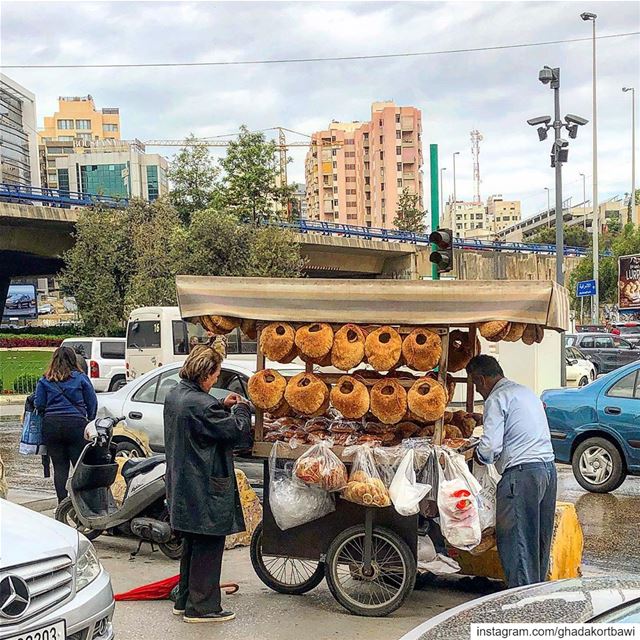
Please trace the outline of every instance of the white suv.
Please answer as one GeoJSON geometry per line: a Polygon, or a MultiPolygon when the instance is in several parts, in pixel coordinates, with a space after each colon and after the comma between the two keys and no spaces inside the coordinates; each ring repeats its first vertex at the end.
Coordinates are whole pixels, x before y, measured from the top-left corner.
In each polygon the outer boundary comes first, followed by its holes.
{"type": "Polygon", "coordinates": [[[83,337],[66,338],[61,345],[70,347],[83,355],[88,364],[88,375],[96,392],[111,391],[117,391],[126,384],[125,352],[126,342],[125,338],[83,337]]]}

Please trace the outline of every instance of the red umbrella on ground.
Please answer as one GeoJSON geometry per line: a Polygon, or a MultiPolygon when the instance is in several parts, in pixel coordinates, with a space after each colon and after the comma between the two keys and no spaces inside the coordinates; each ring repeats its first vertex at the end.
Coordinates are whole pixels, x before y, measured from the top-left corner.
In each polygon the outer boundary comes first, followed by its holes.
{"type": "MultiPolygon", "coordinates": [[[[179,575],[136,588],[124,593],[114,595],[116,601],[169,600],[171,593],[178,584],[179,580],[179,575]]],[[[238,585],[233,583],[220,584],[220,588],[225,590],[226,595],[230,595],[236,593],[239,589],[238,585]]]]}

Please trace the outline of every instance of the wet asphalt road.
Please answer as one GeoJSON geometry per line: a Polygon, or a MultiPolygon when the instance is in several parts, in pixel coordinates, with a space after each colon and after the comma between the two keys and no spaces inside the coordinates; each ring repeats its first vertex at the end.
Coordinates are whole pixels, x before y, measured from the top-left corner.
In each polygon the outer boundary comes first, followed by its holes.
{"type": "MultiPolygon", "coordinates": [[[[585,546],[583,561],[586,571],[604,572],[613,574],[626,573],[640,573],[640,545],[637,540],[640,527],[640,478],[630,478],[615,492],[608,494],[593,494],[586,492],[575,482],[570,467],[559,465],[559,481],[558,500],[574,503],[584,532],[585,546]]],[[[22,456],[17,453],[21,425],[14,422],[0,422],[0,455],[5,463],[7,480],[10,488],[54,491],[52,480],[43,478],[40,457],[22,456]]]]}

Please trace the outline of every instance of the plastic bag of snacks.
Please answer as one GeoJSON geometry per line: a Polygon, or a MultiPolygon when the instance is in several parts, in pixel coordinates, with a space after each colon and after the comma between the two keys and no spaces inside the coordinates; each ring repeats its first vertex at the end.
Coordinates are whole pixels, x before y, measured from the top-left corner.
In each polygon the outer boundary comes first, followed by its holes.
{"type": "Polygon", "coordinates": [[[287,462],[283,468],[278,468],[277,452],[280,445],[275,443],[270,454],[269,467],[270,475],[269,498],[269,504],[276,523],[281,530],[286,530],[320,518],[335,510],[335,501],[332,495],[326,491],[314,486],[307,486],[292,476],[293,462],[287,462]]]}
{"type": "Polygon", "coordinates": [[[308,485],[317,486],[327,491],[340,491],[347,485],[347,471],[345,465],[331,449],[332,444],[331,440],[323,440],[314,445],[298,458],[294,466],[294,475],[301,481],[308,485]]]}
{"type": "Polygon", "coordinates": [[[463,456],[444,448],[441,451],[445,467],[438,466],[440,470],[440,479],[438,493],[438,505],[441,529],[445,538],[453,547],[464,550],[471,550],[481,542],[481,530],[477,497],[480,492],[480,485],[468,470],[463,456]]]}
{"type": "Polygon", "coordinates": [[[478,496],[478,504],[481,530],[483,531],[496,526],[496,511],[497,485],[501,477],[494,465],[483,465],[478,463],[474,463],[473,475],[478,481],[481,487],[481,490],[478,496]]]}
{"type": "Polygon", "coordinates": [[[436,517],[438,513],[437,499],[440,476],[439,465],[440,447],[436,446],[428,446],[423,463],[419,468],[417,475],[417,479],[420,483],[428,485],[431,487],[424,497],[421,501],[419,507],[420,513],[423,517],[430,518],[436,517]]]}
{"type": "Polygon", "coordinates": [[[413,447],[406,452],[399,465],[394,477],[389,488],[389,494],[395,508],[398,513],[403,516],[413,515],[419,513],[419,504],[431,488],[429,484],[421,484],[416,481],[416,475],[414,467],[414,457],[415,453],[413,447]]]}
{"type": "Polygon", "coordinates": [[[369,443],[361,445],[355,445],[344,450],[344,455],[348,457],[353,455],[353,462],[347,485],[341,494],[343,498],[349,501],[366,506],[386,507],[391,505],[389,493],[378,472],[373,454],[373,447],[369,443]]]}

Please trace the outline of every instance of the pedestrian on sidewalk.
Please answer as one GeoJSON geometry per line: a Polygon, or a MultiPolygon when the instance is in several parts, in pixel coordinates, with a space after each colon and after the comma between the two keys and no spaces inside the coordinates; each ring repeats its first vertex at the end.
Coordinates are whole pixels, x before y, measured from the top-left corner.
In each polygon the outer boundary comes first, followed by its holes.
{"type": "Polygon", "coordinates": [[[97,408],[97,399],[95,391],[87,376],[78,370],[76,354],[70,347],[62,346],[54,352],[51,362],[44,375],[37,383],[34,399],[35,406],[43,416],[42,429],[43,442],[54,468],[54,484],[59,503],[67,496],[66,485],[71,465],[75,465],[86,443],[84,439],[84,431],[88,421],[95,419],[97,408]]]}
{"type": "Polygon", "coordinates": [[[502,476],[497,488],[496,530],[498,553],[510,588],[547,581],[551,543],[555,517],[557,477],[548,423],[542,403],[531,389],[507,379],[498,361],[489,355],[478,355],[469,362],[467,370],[476,388],[485,400],[483,426],[484,432],[476,450],[477,460],[483,464],[495,464],[497,470],[502,476]]]}
{"type": "Polygon", "coordinates": [[[236,614],[222,609],[220,586],[221,565],[226,536],[246,530],[235,475],[233,457],[234,446],[246,440],[251,428],[251,413],[248,403],[238,394],[230,394],[222,402],[208,394],[220,375],[224,352],[223,344],[197,345],[192,349],[180,372],[181,381],[167,395],[164,407],[165,449],[167,458],[166,481],[171,528],[183,537],[183,553],[180,568],[180,580],[178,594],[173,611],[175,615],[182,615],[185,622],[200,623],[232,620],[236,614]]]}

